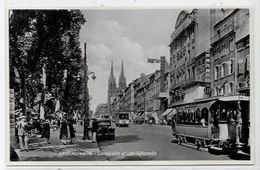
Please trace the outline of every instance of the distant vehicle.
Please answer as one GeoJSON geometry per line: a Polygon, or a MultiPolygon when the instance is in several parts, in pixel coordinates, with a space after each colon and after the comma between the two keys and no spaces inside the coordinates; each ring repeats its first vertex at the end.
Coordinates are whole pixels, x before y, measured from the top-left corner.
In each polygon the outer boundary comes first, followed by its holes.
{"type": "Polygon", "coordinates": [[[137,124],[143,124],[144,122],[144,118],[142,117],[137,117],[134,119],[134,123],[137,124]]]}
{"type": "Polygon", "coordinates": [[[115,127],[114,129],[111,125],[111,120],[109,119],[99,118],[101,119],[97,119],[98,125],[97,136],[97,140],[99,140],[107,138],[113,140],[115,139],[115,127]]]}
{"type": "Polygon", "coordinates": [[[111,119],[111,118],[110,114],[102,114],[101,113],[100,118],[105,119],[111,119]]]}
{"type": "Polygon", "coordinates": [[[129,117],[129,113],[127,112],[118,112],[120,113],[116,113],[115,116],[115,122],[116,126],[127,126],[125,127],[129,126],[129,121],[130,123],[129,117]]]}

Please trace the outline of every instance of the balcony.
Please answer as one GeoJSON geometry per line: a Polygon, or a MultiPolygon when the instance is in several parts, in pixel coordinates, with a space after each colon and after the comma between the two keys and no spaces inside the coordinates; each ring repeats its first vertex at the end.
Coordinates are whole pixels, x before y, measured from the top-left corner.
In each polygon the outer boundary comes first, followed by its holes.
{"type": "Polygon", "coordinates": [[[169,98],[169,93],[167,92],[161,92],[159,93],[155,95],[154,94],[154,99],[158,99],[169,98]]]}
{"type": "Polygon", "coordinates": [[[215,43],[230,33],[234,31],[234,22],[232,22],[223,29],[216,31],[214,31],[215,35],[211,38],[211,44],[215,43]]]}

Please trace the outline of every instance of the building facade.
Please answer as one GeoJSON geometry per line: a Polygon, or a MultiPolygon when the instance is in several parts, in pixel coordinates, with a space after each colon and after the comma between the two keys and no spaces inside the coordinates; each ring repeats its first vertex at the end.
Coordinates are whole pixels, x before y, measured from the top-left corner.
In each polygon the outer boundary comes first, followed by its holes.
{"type": "Polygon", "coordinates": [[[106,103],[101,103],[103,104],[99,104],[96,108],[95,113],[94,112],[95,117],[97,117],[101,115],[105,115],[108,114],[108,108],[106,103]]]}
{"type": "Polygon", "coordinates": [[[146,91],[145,86],[147,82],[148,78],[151,75],[146,75],[142,73],[140,77],[136,79],[133,83],[134,93],[134,108],[136,109],[134,109],[136,113],[144,113],[145,111],[145,95],[146,91]]]}
{"type": "Polygon", "coordinates": [[[171,34],[170,53],[170,66],[169,70],[170,74],[170,105],[172,106],[176,104],[194,101],[195,99],[208,97],[208,93],[205,93],[205,88],[210,86],[211,65],[209,49],[210,47],[210,9],[195,9],[190,12],[184,11],[180,12],[180,13],[175,24],[175,31],[171,34]]]}
{"type": "Polygon", "coordinates": [[[219,10],[213,10],[212,15],[218,18],[218,20],[212,20],[213,30],[211,41],[211,51],[213,72],[212,76],[213,80],[212,82],[213,96],[227,96],[232,95],[243,94],[249,96],[249,35],[249,9],[221,9],[219,10]]]}

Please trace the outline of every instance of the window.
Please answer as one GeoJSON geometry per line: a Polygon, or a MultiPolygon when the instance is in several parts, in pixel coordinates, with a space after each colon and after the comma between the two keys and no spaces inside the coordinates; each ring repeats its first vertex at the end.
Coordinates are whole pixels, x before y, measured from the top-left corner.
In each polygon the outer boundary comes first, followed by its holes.
{"type": "Polygon", "coordinates": [[[218,87],[215,87],[214,92],[215,96],[218,96],[218,87]]]}
{"type": "Polygon", "coordinates": [[[234,62],[232,58],[230,61],[230,74],[232,74],[234,70],[233,68],[233,64],[234,62]]]}
{"type": "Polygon", "coordinates": [[[225,44],[222,44],[221,47],[221,56],[224,56],[225,54],[225,44]]]}
{"type": "Polygon", "coordinates": [[[219,73],[218,77],[222,78],[223,76],[223,69],[222,65],[220,66],[219,67],[219,73]]]}
{"type": "Polygon", "coordinates": [[[215,81],[218,77],[218,66],[215,66],[214,71],[214,79],[215,81]]]}
{"type": "Polygon", "coordinates": [[[224,62],[221,66],[221,77],[224,77],[225,75],[225,64],[224,62]]]}
{"type": "Polygon", "coordinates": [[[232,82],[230,82],[229,85],[230,92],[233,92],[234,90],[234,83],[232,82]]]}
{"type": "Polygon", "coordinates": [[[224,71],[224,76],[225,76],[229,74],[228,71],[228,63],[223,63],[224,71]]]}
{"type": "Polygon", "coordinates": [[[225,94],[229,94],[230,92],[230,88],[229,84],[225,84],[225,94]]]}
{"type": "Polygon", "coordinates": [[[234,39],[232,39],[234,38],[230,39],[230,51],[233,51],[234,49],[234,39]]]}

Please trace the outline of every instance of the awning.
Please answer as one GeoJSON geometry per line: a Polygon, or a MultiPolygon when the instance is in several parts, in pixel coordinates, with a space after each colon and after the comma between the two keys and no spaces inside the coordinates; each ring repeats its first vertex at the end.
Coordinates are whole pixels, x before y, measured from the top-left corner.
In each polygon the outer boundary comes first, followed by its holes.
{"type": "Polygon", "coordinates": [[[144,115],[144,112],[139,112],[137,116],[141,116],[144,115]]]}
{"type": "Polygon", "coordinates": [[[145,119],[148,120],[149,117],[150,119],[152,112],[144,112],[144,114],[143,114],[145,119]]]}
{"type": "Polygon", "coordinates": [[[168,115],[173,109],[171,107],[170,109],[166,109],[166,111],[161,114],[162,117],[168,115]]]}
{"type": "Polygon", "coordinates": [[[151,113],[150,116],[154,118],[155,122],[155,124],[158,124],[159,123],[159,119],[158,116],[157,111],[155,111],[151,113]]]}
{"type": "Polygon", "coordinates": [[[212,105],[212,104],[216,102],[216,100],[212,100],[212,101],[201,102],[191,103],[177,107],[176,106],[176,110],[179,112],[181,111],[182,113],[183,111],[186,112],[193,112],[197,110],[197,109],[202,110],[204,108],[208,108],[206,109],[210,110],[210,108],[212,105]]]}
{"type": "Polygon", "coordinates": [[[224,101],[249,101],[249,97],[247,96],[222,96],[224,97],[219,97],[219,99],[217,100],[224,101]]]}
{"type": "Polygon", "coordinates": [[[170,120],[171,120],[173,116],[177,113],[176,109],[172,109],[170,113],[167,115],[167,119],[170,120]]]}

